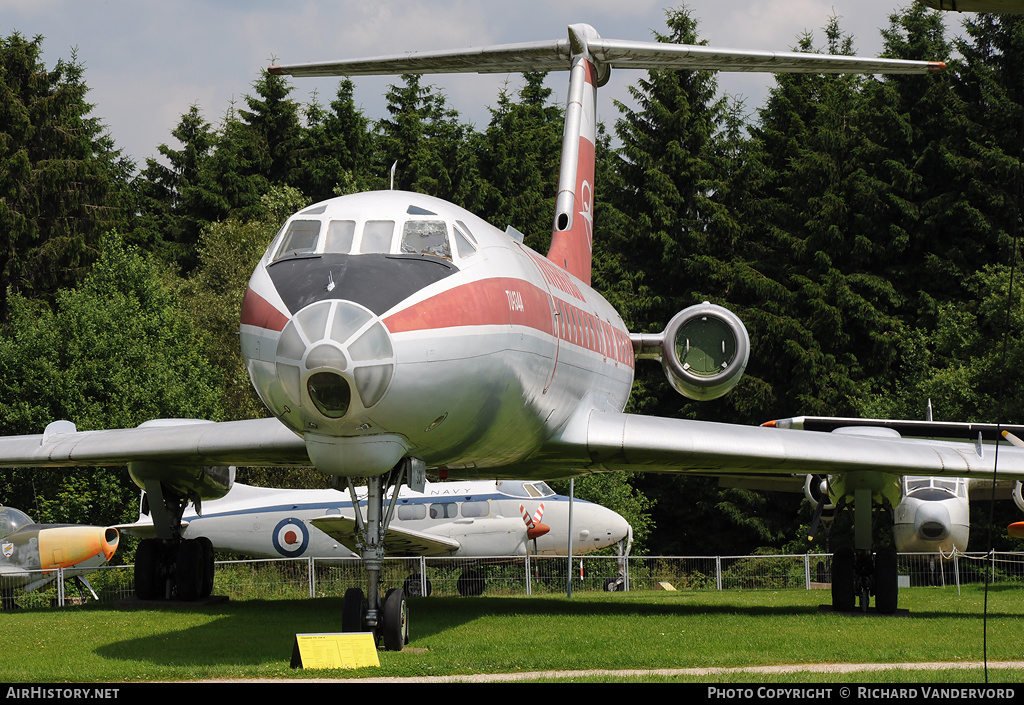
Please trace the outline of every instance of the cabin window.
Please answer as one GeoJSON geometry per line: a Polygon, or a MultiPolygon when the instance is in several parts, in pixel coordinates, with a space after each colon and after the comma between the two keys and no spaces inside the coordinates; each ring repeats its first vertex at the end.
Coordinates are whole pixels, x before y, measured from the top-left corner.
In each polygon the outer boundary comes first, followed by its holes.
{"type": "Polygon", "coordinates": [[[321,224],[319,220],[294,220],[288,226],[280,247],[275,257],[275,261],[284,257],[296,255],[311,254],[316,252],[321,224]]]}
{"type": "Polygon", "coordinates": [[[391,249],[391,244],[395,223],[390,220],[371,220],[364,224],[360,249],[360,253],[389,253],[391,249]]]}
{"type": "Polygon", "coordinates": [[[411,505],[400,505],[397,509],[397,515],[400,520],[422,520],[426,518],[426,506],[423,504],[413,504],[411,505]]]}
{"type": "Polygon", "coordinates": [[[447,234],[447,228],[444,221],[430,220],[410,220],[405,223],[403,230],[401,249],[401,254],[416,254],[434,256],[451,260],[451,251],[447,234]]]}
{"type": "Polygon", "coordinates": [[[474,501],[472,502],[464,502],[461,506],[461,512],[463,517],[471,518],[476,517],[486,517],[489,513],[489,506],[487,501],[474,501]]]}
{"type": "Polygon", "coordinates": [[[454,518],[457,516],[457,505],[453,502],[447,503],[435,503],[430,505],[430,509],[429,511],[431,519],[454,518]]]}
{"type": "Polygon", "coordinates": [[[351,253],[355,230],[355,221],[349,220],[332,220],[328,225],[325,248],[325,253],[351,253]]]}

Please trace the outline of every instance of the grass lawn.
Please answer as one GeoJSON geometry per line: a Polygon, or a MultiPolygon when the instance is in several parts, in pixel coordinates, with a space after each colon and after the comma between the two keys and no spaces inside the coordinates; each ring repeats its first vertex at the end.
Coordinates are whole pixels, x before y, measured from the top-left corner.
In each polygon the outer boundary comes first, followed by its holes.
{"type": "MultiPolygon", "coordinates": [[[[0,663],[0,683],[117,682],[243,678],[378,677],[605,669],[663,669],[833,663],[966,662],[983,660],[983,590],[972,586],[958,594],[956,588],[914,588],[901,590],[900,607],[909,609],[909,617],[849,616],[818,612],[817,606],[828,601],[828,592],[796,590],[776,591],[580,593],[571,597],[536,597],[421,598],[410,601],[411,642],[404,652],[379,652],[380,668],[339,671],[292,670],[289,665],[295,634],[340,631],[341,599],[332,598],[295,600],[231,601],[205,606],[168,605],[160,609],[104,604],[62,609],[32,609],[0,613],[6,658],[0,663]]],[[[987,645],[989,662],[1024,660],[1020,637],[1024,624],[1022,587],[995,586],[988,594],[987,645]]],[[[863,672],[846,677],[829,674],[713,676],[710,680],[767,681],[979,681],[982,671],[863,672]]],[[[1023,682],[1023,670],[989,669],[989,682],[1023,682]]],[[[662,680],[653,677],[630,677],[624,680],[662,680]]]]}

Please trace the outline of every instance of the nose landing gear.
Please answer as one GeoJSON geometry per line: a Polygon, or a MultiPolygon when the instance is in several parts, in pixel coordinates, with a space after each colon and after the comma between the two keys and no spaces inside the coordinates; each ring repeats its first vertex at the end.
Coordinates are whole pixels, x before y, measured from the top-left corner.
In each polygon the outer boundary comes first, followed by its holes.
{"type": "Polygon", "coordinates": [[[372,631],[376,641],[390,651],[401,651],[409,640],[409,621],[406,594],[402,588],[389,589],[381,600],[380,591],[380,576],[385,554],[384,539],[395,509],[400,488],[404,482],[406,470],[417,461],[406,459],[401,462],[389,473],[367,478],[366,515],[364,520],[352,480],[348,478],[348,485],[354,508],[357,528],[357,546],[367,574],[367,591],[354,587],[345,592],[342,611],[342,632],[372,631]],[[387,491],[388,487],[394,487],[389,498],[387,491]]]}

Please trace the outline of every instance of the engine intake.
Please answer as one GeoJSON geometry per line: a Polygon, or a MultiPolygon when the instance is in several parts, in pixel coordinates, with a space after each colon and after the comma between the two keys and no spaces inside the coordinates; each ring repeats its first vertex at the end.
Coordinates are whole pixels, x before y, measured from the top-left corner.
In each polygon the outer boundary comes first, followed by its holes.
{"type": "Polygon", "coordinates": [[[675,389],[684,396],[699,401],[716,399],[731,390],[742,377],[749,358],[749,337],[743,324],[735,314],[720,306],[705,302],[685,309],[674,316],[661,334],[633,334],[631,338],[638,358],[660,359],[667,378],[675,389]]]}

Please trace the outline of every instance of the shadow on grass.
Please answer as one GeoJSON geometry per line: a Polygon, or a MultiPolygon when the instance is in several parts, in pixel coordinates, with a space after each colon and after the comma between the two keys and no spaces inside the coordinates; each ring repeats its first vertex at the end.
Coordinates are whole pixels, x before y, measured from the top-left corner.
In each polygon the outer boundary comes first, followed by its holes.
{"type": "MultiPolygon", "coordinates": [[[[181,622],[201,620],[202,624],[176,629],[158,628],[149,636],[116,641],[98,648],[95,653],[103,658],[127,661],[144,661],[165,666],[175,666],[279,663],[290,654],[296,634],[340,632],[342,601],[339,597],[295,600],[231,601],[205,606],[191,606],[175,603],[156,608],[160,619],[153,619],[154,625],[168,623],[167,615],[181,614],[181,622]]],[[[813,614],[814,608],[801,606],[753,607],[686,605],[675,602],[598,602],[537,597],[435,597],[410,599],[410,623],[414,638],[429,636],[487,617],[533,616],[551,618],[610,616],[628,618],[647,616],[676,617],[700,614],[730,614],[746,616],[788,616],[813,614]]],[[[126,607],[139,614],[139,619],[155,608],[126,607]]]]}
{"type": "MultiPolygon", "coordinates": [[[[136,609],[143,620],[142,612],[154,612],[152,635],[116,641],[96,649],[96,654],[105,659],[148,662],[170,667],[278,664],[289,659],[296,634],[340,632],[342,601],[339,597],[294,600],[232,601],[200,607],[172,603],[155,610],[136,609]],[[202,622],[194,626],[167,629],[166,624],[175,622],[173,615],[181,615],[179,622],[202,622]]],[[[575,618],[618,617],[627,620],[648,617],[669,618],[728,615],[752,619],[805,617],[810,620],[819,618],[817,604],[712,604],[695,600],[690,605],[677,600],[593,600],[537,597],[483,597],[451,597],[414,598],[409,600],[411,631],[415,639],[432,636],[484,618],[549,617],[554,623],[575,618]]],[[[945,610],[912,608],[909,617],[921,620],[946,619],[957,615],[945,610]]],[[[988,612],[990,618],[1017,617],[1021,614],[988,612]]]]}
{"type": "Polygon", "coordinates": [[[206,606],[192,606],[175,603],[156,609],[127,608],[138,615],[139,622],[147,621],[146,612],[159,612],[159,619],[153,619],[154,631],[147,636],[116,641],[98,648],[95,653],[102,658],[127,661],[143,661],[164,666],[193,666],[200,664],[212,666],[278,664],[289,659],[296,634],[340,631],[342,600],[338,598],[322,598],[313,600],[230,601],[206,606]],[[181,622],[203,622],[179,629],[161,627],[166,624],[168,616],[181,615],[181,622]]]}

